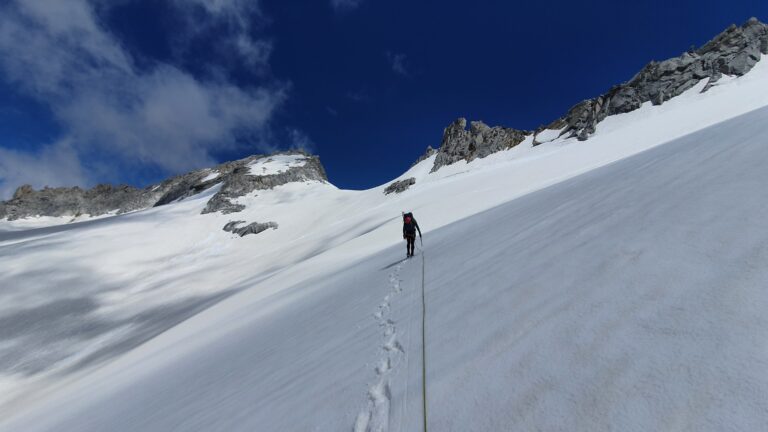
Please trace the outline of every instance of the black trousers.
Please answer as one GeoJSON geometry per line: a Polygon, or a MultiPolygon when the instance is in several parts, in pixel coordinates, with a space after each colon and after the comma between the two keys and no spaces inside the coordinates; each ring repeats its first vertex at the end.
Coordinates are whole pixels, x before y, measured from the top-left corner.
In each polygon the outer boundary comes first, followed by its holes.
{"type": "Polygon", "coordinates": [[[406,235],[405,237],[407,241],[407,255],[409,256],[413,256],[414,252],[415,244],[415,235],[406,235]]]}

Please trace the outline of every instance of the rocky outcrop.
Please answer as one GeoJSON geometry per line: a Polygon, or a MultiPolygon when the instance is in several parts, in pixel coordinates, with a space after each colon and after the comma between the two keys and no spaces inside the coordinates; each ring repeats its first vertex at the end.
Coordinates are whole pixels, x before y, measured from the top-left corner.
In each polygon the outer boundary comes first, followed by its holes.
{"type": "Polygon", "coordinates": [[[467,123],[466,118],[459,118],[449,125],[444,131],[442,140],[431,173],[443,166],[463,160],[469,162],[477,158],[482,158],[499,151],[509,149],[521,143],[530,132],[498,126],[492,128],[481,121],[471,121],[469,130],[466,129],[467,123]]]}
{"type": "Polygon", "coordinates": [[[258,234],[268,229],[278,229],[278,224],[272,221],[264,223],[255,222],[247,225],[243,227],[238,228],[238,226],[244,224],[246,221],[233,221],[226,224],[222,229],[227,232],[231,232],[240,236],[241,237],[251,234],[258,234]]]}
{"type": "Polygon", "coordinates": [[[406,190],[412,185],[416,183],[416,179],[413,177],[394,182],[387,186],[384,190],[384,194],[387,195],[393,193],[400,193],[406,190]]]}
{"type": "Polygon", "coordinates": [[[250,173],[249,165],[259,159],[269,159],[269,157],[251,158],[240,161],[229,167],[231,171],[226,177],[221,189],[208,203],[202,213],[220,212],[225,214],[243,211],[244,205],[232,201],[254,191],[271,189],[278,186],[293,182],[319,181],[326,182],[327,178],[325,171],[318,157],[309,155],[302,152],[289,153],[304,156],[303,165],[288,168],[282,172],[268,175],[254,175],[250,173]]]}
{"type": "Polygon", "coordinates": [[[210,180],[204,180],[206,176],[204,172],[197,172],[192,174],[176,177],[159,185],[158,190],[164,191],[162,195],[153,205],[155,207],[167,204],[192,196],[205,190],[223,181],[220,177],[210,180]]]}
{"type": "Polygon", "coordinates": [[[596,131],[596,125],[608,116],[633,111],[646,102],[658,105],[689,90],[702,80],[707,79],[703,92],[712,87],[724,75],[740,76],[746,74],[760,59],[762,54],[768,54],[768,26],[753,18],[740,27],[733,25],[698,50],[692,50],[677,57],[660,62],[651,62],[626,83],[613,87],[606,94],[582,102],[573,107],[563,118],[546,127],[548,129],[557,129],[564,126],[563,134],[585,140],[596,131]]]}
{"type": "Polygon", "coordinates": [[[221,188],[209,201],[203,213],[219,212],[228,213],[242,210],[244,206],[232,202],[232,200],[256,190],[268,189],[294,181],[328,181],[324,169],[318,158],[299,151],[292,151],[267,155],[258,155],[222,164],[211,169],[204,169],[173,177],[159,184],[140,189],[124,185],[117,186],[99,185],[91,189],[71,188],[45,188],[37,191],[28,185],[20,186],[10,200],[0,203],[0,219],[12,220],[35,216],[69,216],[74,217],[82,215],[98,216],[113,212],[119,214],[167,204],[199,193],[221,183],[221,188]],[[273,174],[255,175],[248,169],[252,164],[268,160],[279,155],[291,155],[300,156],[303,163],[288,167],[273,174]]]}
{"type": "MultiPolygon", "coordinates": [[[[750,71],[763,55],[768,54],[768,26],[753,18],[741,26],[733,25],[700,48],[686,52],[677,57],[659,62],[652,61],[627,82],[613,87],[603,95],[577,103],[562,117],[536,130],[532,142],[534,146],[562,136],[585,140],[595,133],[598,124],[608,116],[630,112],[639,108],[647,101],[658,106],[694,87],[703,80],[707,81],[701,91],[706,91],[717,83],[723,75],[740,76],[750,71]]],[[[432,171],[461,160],[469,161],[516,145],[523,140],[528,132],[500,127],[490,128],[481,122],[472,122],[470,130],[466,131],[466,120],[458,119],[446,128],[432,171]]]]}
{"type": "Polygon", "coordinates": [[[11,200],[4,202],[0,205],[0,219],[12,220],[32,216],[67,216],[76,217],[82,215],[98,216],[112,212],[123,213],[149,207],[157,200],[160,194],[149,189],[139,189],[125,185],[115,186],[103,184],[90,189],[85,190],[78,187],[68,188],[44,188],[36,192],[30,185],[23,185],[17,189],[11,200]]]}

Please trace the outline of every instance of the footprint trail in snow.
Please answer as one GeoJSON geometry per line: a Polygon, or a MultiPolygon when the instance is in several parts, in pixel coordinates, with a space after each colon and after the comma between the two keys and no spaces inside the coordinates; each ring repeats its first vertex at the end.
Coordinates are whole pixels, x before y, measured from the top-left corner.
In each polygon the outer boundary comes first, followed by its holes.
{"type": "Polygon", "coordinates": [[[361,411],[357,417],[354,427],[354,432],[387,432],[389,428],[391,396],[390,385],[390,376],[397,368],[405,356],[405,352],[398,339],[396,323],[389,317],[391,306],[391,299],[402,291],[400,284],[400,271],[403,265],[399,263],[389,275],[390,291],[379,306],[373,316],[382,330],[382,343],[380,349],[380,357],[375,367],[376,379],[368,388],[368,402],[366,408],[361,411]]]}

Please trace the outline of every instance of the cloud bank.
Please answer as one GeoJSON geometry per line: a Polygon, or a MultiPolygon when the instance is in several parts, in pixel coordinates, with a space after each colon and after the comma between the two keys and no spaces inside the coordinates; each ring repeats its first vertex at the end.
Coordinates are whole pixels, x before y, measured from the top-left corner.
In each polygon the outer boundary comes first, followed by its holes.
{"type": "MultiPolygon", "coordinates": [[[[13,0],[0,6],[0,74],[21,92],[47,104],[64,131],[64,136],[36,151],[12,149],[0,141],[0,198],[7,198],[15,187],[23,183],[30,183],[37,187],[48,185],[86,185],[94,181],[84,164],[95,157],[102,163],[153,167],[168,173],[180,172],[214,163],[211,153],[233,148],[238,139],[249,138],[254,142],[264,132],[274,112],[286,97],[284,88],[273,83],[249,88],[239,87],[223,78],[201,80],[170,64],[159,63],[147,70],[137,68],[131,55],[109,31],[103,27],[95,11],[95,4],[86,0],[13,0]]],[[[231,31],[222,38],[246,63],[254,66],[267,64],[270,48],[270,43],[250,37],[251,21],[258,14],[257,3],[243,0],[174,0],[182,12],[197,8],[212,22],[224,20],[231,31]]]]}
{"type": "Polygon", "coordinates": [[[83,171],[77,155],[70,143],[65,140],[46,146],[42,151],[30,153],[0,148],[0,199],[11,197],[16,187],[21,184],[51,185],[56,184],[84,184],[87,180],[87,176],[83,171]]]}

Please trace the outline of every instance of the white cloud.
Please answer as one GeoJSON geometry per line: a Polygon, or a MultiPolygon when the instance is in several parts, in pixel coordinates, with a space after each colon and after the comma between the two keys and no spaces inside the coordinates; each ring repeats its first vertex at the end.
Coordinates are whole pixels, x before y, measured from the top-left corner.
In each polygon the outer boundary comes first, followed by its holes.
{"type": "Polygon", "coordinates": [[[405,65],[406,59],[406,55],[402,53],[397,53],[387,52],[386,56],[390,63],[391,68],[395,73],[400,75],[407,76],[408,72],[405,65]]]}
{"type": "Polygon", "coordinates": [[[258,1],[252,0],[174,0],[180,11],[186,14],[187,29],[178,35],[182,45],[186,45],[190,37],[202,34],[208,31],[212,25],[224,23],[228,29],[228,33],[220,36],[219,45],[237,52],[242,60],[249,66],[256,69],[266,67],[272,50],[272,43],[268,40],[255,38],[251,35],[254,25],[266,20],[260,10],[258,1]],[[194,8],[205,10],[208,19],[201,21],[194,8]]]}
{"type": "Polygon", "coordinates": [[[333,9],[337,11],[346,11],[354,9],[360,6],[363,0],[331,0],[330,2],[333,9]]]}
{"type": "MultiPolygon", "coordinates": [[[[51,145],[42,155],[3,150],[4,157],[24,162],[20,166],[31,166],[30,158],[36,158],[40,167],[52,164],[46,185],[84,184],[94,180],[84,175],[76,158],[85,154],[115,157],[115,163],[142,164],[159,168],[167,172],[179,172],[213,163],[210,153],[232,147],[240,136],[258,137],[264,132],[274,111],[285,98],[285,90],[276,84],[252,88],[240,88],[222,78],[203,81],[180,69],[168,64],[159,64],[146,72],[135,67],[131,56],[111,34],[100,25],[91,3],[86,0],[17,0],[0,6],[0,72],[20,90],[48,104],[64,131],[68,150],[64,154],[60,144],[51,145]],[[55,167],[63,158],[68,162],[55,167]]],[[[238,52],[255,62],[266,62],[261,42],[250,37],[246,21],[240,21],[239,12],[254,10],[256,3],[236,0],[185,0],[190,4],[198,4],[210,13],[237,24],[238,52]]],[[[29,182],[19,170],[10,169],[6,160],[0,173],[4,189],[13,188],[23,182],[29,182]]]]}
{"type": "Polygon", "coordinates": [[[0,200],[9,199],[17,187],[23,184],[29,184],[38,189],[48,185],[61,184],[83,184],[86,180],[86,176],[76,153],[68,141],[62,141],[48,146],[37,152],[32,153],[22,152],[0,148],[0,200]]]}

